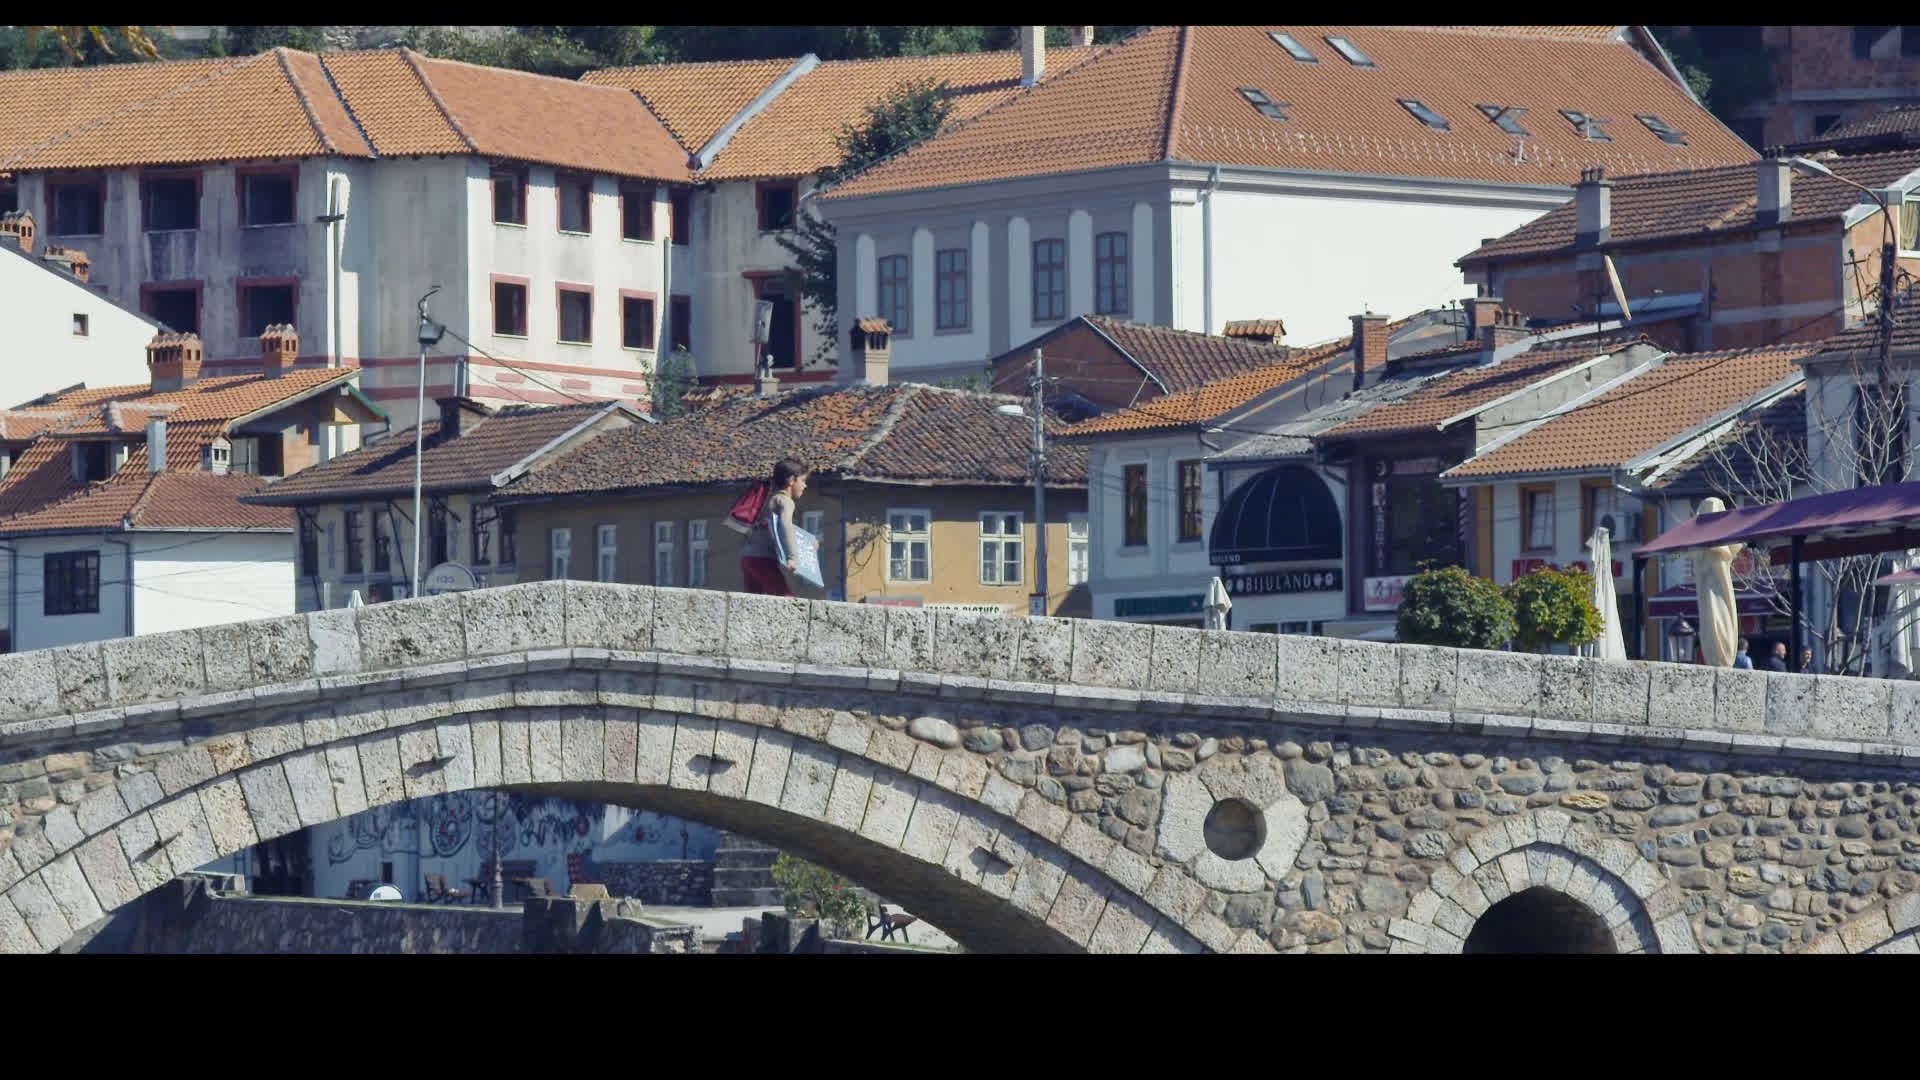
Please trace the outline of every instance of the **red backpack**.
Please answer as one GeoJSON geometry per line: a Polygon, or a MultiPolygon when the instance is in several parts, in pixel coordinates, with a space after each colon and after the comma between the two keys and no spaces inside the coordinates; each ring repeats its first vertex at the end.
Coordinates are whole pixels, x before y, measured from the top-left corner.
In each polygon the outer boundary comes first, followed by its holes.
{"type": "Polygon", "coordinates": [[[735,500],[724,522],[726,526],[743,535],[750,535],[756,525],[770,495],[770,482],[760,481],[753,484],[735,500]]]}

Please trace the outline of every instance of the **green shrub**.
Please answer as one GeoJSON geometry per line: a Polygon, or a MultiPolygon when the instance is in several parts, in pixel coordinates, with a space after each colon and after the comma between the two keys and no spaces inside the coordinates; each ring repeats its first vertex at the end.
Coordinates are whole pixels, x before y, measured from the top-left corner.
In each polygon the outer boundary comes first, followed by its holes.
{"type": "Polygon", "coordinates": [[[781,889],[786,911],[792,916],[819,919],[831,936],[843,938],[859,938],[865,929],[865,920],[871,909],[857,888],[843,877],[782,852],[777,856],[771,872],[776,885],[781,889]]]}
{"type": "Polygon", "coordinates": [[[1514,618],[1511,605],[1493,582],[1470,575],[1462,567],[1454,566],[1436,569],[1425,569],[1407,582],[1397,614],[1397,636],[1401,642],[1465,648],[1496,649],[1514,635],[1514,618]]]}
{"type": "Polygon", "coordinates": [[[1529,651],[1539,651],[1552,644],[1579,646],[1595,641],[1601,629],[1600,614],[1591,599],[1595,582],[1590,574],[1578,568],[1559,570],[1543,567],[1522,576],[1505,588],[1505,595],[1514,613],[1516,646],[1529,651]]]}

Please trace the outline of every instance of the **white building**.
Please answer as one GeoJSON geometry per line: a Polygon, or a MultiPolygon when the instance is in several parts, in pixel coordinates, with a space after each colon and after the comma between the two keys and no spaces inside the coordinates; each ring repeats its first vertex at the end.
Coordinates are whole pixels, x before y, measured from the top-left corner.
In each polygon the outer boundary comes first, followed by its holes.
{"type": "Polygon", "coordinates": [[[671,194],[691,181],[685,150],[631,94],[567,80],[430,59],[403,49],[316,55],[280,48],[252,57],[142,64],[140,81],[104,68],[0,73],[10,123],[0,165],[14,179],[1,197],[33,211],[47,240],[88,250],[94,285],[176,330],[201,336],[211,374],[256,367],[253,342],[267,324],[293,324],[310,347],[301,364],[366,369],[365,393],[388,408],[397,427],[413,422],[421,297],[438,286],[427,313],[449,331],[431,350],[427,396],[465,395],[496,402],[557,403],[587,398],[645,400],[654,357],[670,324],[667,301],[689,277],[684,247],[672,246],[671,194]]]}
{"type": "MultiPolygon", "coordinates": [[[[894,325],[894,368],[917,378],[973,373],[982,361],[1083,312],[1218,334],[1230,320],[1282,318],[1299,341],[1332,339],[1353,310],[1428,310],[1460,294],[1456,257],[1568,200],[1582,168],[1601,164],[1650,171],[1750,161],[1754,153],[1629,41],[1628,28],[1186,26],[1148,29],[1018,96],[825,192],[814,202],[839,231],[839,315],[843,333],[857,317],[880,316],[894,325]]],[[[1045,60],[1030,34],[1029,63],[1045,60]]]]}
{"type": "Polygon", "coordinates": [[[0,361],[0,406],[15,406],[47,392],[53,385],[114,385],[137,381],[145,376],[144,347],[159,328],[153,320],[88,286],[89,263],[84,253],[36,247],[35,224],[29,212],[11,212],[0,218],[0,313],[9,329],[9,345],[0,361]]]}

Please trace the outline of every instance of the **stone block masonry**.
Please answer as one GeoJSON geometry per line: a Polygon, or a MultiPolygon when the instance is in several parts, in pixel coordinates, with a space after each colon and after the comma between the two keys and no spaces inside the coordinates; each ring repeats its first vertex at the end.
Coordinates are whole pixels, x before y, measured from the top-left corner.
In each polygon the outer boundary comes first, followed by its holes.
{"type": "Polygon", "coordinates": [[[1509,896],[1545,888],[1588,907],[1621,951],[1902,950],[1904,906],[1920,879],[1920,685],[1856,680],[1045,619],[985,618],[689,590],[548,582],[240,625],[245,632],[170,634],[0,657],[0,945],[6,951],[45,951],[196,861],[336,815],[418,794],[491,786],[641,806],[734,830],[829,866],[923,914],[971,950],[1448,952],[1465,946],[1482,916],[1509,896]],[[257,681],[235,685],[237,640],[257,681]]]}

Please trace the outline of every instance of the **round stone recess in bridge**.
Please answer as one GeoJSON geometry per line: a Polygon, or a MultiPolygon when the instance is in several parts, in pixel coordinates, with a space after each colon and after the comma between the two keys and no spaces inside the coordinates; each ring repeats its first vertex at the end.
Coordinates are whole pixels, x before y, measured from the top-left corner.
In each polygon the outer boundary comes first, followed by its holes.
{"type": "Polygon", "coordinates": [[[1267,888],[1286,874],[1307,840],[1308,822],[1306,805],[1289,790],[1279,760],[1265,755],[1218,754],[1201,763],[1197,770],[1169,775],[1156,842],[1157,853],[1163,858],[1188,867],[1197,880],[1210,888],[1248,893],[1267,888]]]}

